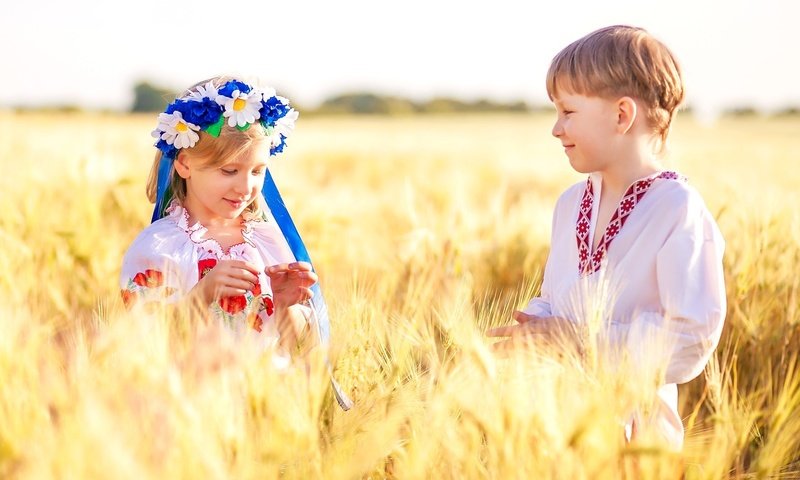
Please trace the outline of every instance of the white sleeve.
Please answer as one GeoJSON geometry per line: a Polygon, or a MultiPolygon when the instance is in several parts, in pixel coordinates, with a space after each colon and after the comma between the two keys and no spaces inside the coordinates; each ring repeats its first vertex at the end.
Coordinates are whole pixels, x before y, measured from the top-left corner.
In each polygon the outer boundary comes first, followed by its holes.
{"type": "Polygon", "coordinates": [[[122,298],[126,307],[131,307],[137,303],[147,303],[154,302],[175,303],[183,296],[183,287],[179,267],[169,255],[159,254],[154,241],[150,241],[146,236],[140,236],[133,243],[126,253],[123,259],[119,280],[122,298]]]}
{"type": "Polygon", "coordinates": [[[685,214],[676,226],[658,253],[656,265],[658,286],[663,312],[642,312],[629,323],[614,323],[610,324],[609,338],[610,344],[625,348],[634,364],[652,366],[664,371],[665,383],[685,383],[699,375],[703,370],[719,341],[725,317],[726,305],[722,260],[724,241],[708,211],[704,207],[695,214],[685,214]]]}
{"type": "Polygon", "coordinates": [[[531,299],[528,304],[523,310],[524,313],[540,317],[552,317],[551,298],[551,277],[559,272],[554,272],[553,257],[552,253],[556,239],[558,212],[560,203],[562,202],[558,201],[554,210],[551,226],[550,252],[546,262],[542,283],[539,296],[531,299]]]}

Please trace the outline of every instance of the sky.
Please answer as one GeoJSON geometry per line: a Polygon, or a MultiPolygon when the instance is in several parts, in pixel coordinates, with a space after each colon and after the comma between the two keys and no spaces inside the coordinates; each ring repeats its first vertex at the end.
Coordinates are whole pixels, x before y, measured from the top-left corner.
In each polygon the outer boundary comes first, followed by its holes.
{"type": "Polygon", "coordinates": [[[227,73],[259,79],[299,105],[315,105],[331,95],[362,90],[423,100],[438,96],[501,101],[523,100],[536,105],[548,102],[543,80],[551,59],[561,48],[595,29],[616,23],[644,27],[667,44],[682,63],[687,89],[687,102],[697,112],[711,114],[725,108],[750,107],[766,111],[800,106],[800,3],[794,0],[669,0],[577,0],[565,1],[493,0],[487,1],[405,0],[399,3],[376,0],[301,0],[232,2],[149,0],[123,2],[92,0],[59,1],[42,0],[34,11],[27,2],[9,2],[0,12],[0,106],[78,105],[85,108],[126,109],[132,104],[132,86],[141,79],[178,91],[210,76],[227,73]]]}

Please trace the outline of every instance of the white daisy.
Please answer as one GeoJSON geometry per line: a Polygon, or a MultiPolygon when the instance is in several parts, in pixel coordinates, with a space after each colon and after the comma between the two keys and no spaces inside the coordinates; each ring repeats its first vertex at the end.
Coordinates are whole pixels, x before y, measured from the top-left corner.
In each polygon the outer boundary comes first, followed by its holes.
{"type": "Polygon", "coordinates": [[[274,88],[269,87],[265,87],[261,92],[263,97],[263,99],[265,102],[269,100],[271,98],[275,96],[276,96],[276,92],[274,88]]]}
{"type": "Polygon", "coordinates": [[[271,147],[277,147],[281,142],[281,134],[285,137],[289,137],[293,130],[299,114],[296,110],[290,109],[285,116],[276,121],[275,125],[267,130],[270,139],[271,147]]]}
{"type": "Polygon", "coordinates": [[[181,112],[176,111],[170,114],[164,113],[159,114],[157,131],[152,132],[162,131],[160,138],[166,141],[169,145],[173,145],[177,148],[186,148],[193,147],[199,139],[198,131],[201,127],[185,121],[182,117],[181,112]]]}
{"type": "Polygon", "coordinates": [[[260,92],[254,90],[249,93],[244,93],[238,90],[233,90],[231,98],[220,95],[216,98],[217,103],[223,106],[225,110],[222,115],[228,119],[228,125],[232,127],[238,126],[242,127],[253,123],[260,118],[260,112],[262,96],[260,92]]]}
{"type": "Polygon", "coordinates": [[[190,92],[188,99],[198,101],[202,101],[203,98],[208,98],[215,102],[218,96],[218,88],[212,83],[214,82],[209,81],[203,86],[198,86],[195,91],[190,92]]]}
{"type": "Polygon", "coordinates": [[[299,116],[299,112],[291,108],[286,114],[286,115],[277,120],[274,128],[276,134],[282,134],[286,137],[290,136],[295,126],[295,123],[299,116]]]}

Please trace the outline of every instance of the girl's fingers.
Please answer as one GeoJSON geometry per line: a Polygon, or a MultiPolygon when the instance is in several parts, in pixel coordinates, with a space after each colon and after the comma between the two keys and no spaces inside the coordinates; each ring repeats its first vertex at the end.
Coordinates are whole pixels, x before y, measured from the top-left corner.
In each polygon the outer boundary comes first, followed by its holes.
{"type": "Polygon", "coordinates": [[[309,272],[313,274],[313,270],[311,264],[307,262],[294,262],[292,263],[286,263],[278,264],[270,266],[266,269],[266,273],[269,275],[280,273],[309,272]]]}
{"type": "Polygon", "coordinates": [[[239,277],[227,277],[224,282],[224,286],[229,288],[233,288],[243,290],[252,290],[255,286],[257,282],[257,278],[253,279],[253,281],[239,277]]]}
{"type": "Polygon", "coordinates": [[[218,290],[218,298],[222,298],[238,296],[243,295],[247,292],[247,290],[226,286],[224,286],[218,290]]]}
{"type": "Polygon", "coordinates": [[[285,274],[288,270],[288,264],[282,263],[283,264],[278,264],[267,267],[265,273],[271,277],[276,275],[285,274]]]}
{"type": "Polygon", "coordinates": [[[251,273],[257,277],[259,273],[259,269],[256,266],[249,262],[241,260],[230,260],[225,262],[231,266],[240,269],[245,270],[251,273]]]}
{"type": "Polygon", "coordinates": [[[312,267],[310,263],[301,261],[297,261],[299,262],[294,262],[288,265],[288,270],[310,272],[312,271],[312,267]]]}

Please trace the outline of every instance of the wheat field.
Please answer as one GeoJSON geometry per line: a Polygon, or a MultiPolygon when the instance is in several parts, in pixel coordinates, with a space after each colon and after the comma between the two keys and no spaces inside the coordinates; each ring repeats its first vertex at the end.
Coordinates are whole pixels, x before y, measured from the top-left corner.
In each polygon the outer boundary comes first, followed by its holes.
{"type": "Polygon", "coordinates": [[[0,477],[13,479],[176,478],[587,478],[800,478],[800,275],[800,204],[797,138],[800,118],[725,118],[709,126],[678,115],[666,166],[680,170],[703,195],[727,241],[725,260],[728,312],[720,347],[703,375],[680,387],[680,408],[687,431],[684,451],[676,454],[645,438],[627,445],[622,441],[618,419],[622,411],[647,397],[647,389],[597,363],[564,356],[523,352],[506,359],[493,356],[483,330],[510,322],[510,314],[537,292],[548,247],[552,208],[559,193],[582,177],[572,172],[558,144],[549,134],[552,118],[545,114],[381,117],[302,117],[286,151],[270,166],[311,254],[330,310],[333,333],[330,354],[337,378],[356,404],[349,413],[333,403],[320,351],[311,356],[308,372],[276,373],[264,356],[231,343],[225,335],[190,319],[137,311],[126,312],[119,297],[118,276],[123,251],[151,217],[143,186],[154,152],[149,134],[156,116],[0,112],[0,386],[0,477]]]}

